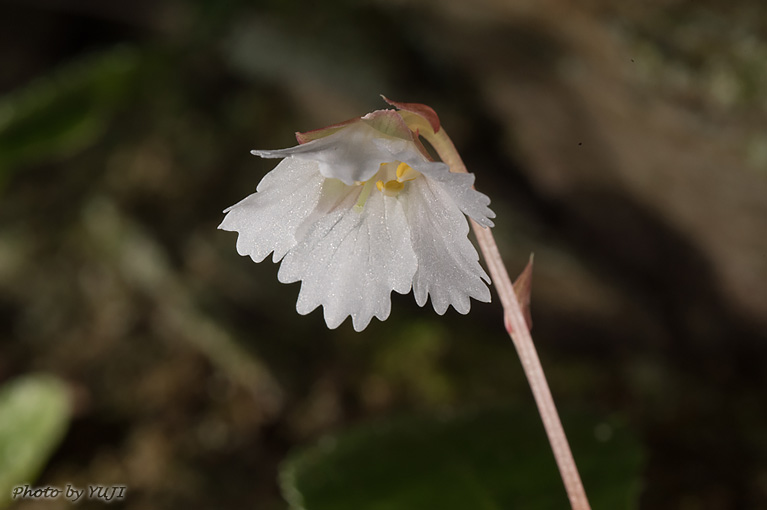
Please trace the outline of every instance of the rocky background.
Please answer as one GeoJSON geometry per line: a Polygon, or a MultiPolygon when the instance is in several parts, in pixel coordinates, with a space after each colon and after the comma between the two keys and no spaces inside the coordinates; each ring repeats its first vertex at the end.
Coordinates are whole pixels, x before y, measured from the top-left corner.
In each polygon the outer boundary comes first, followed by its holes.
{"type": "MultiPolygon", "coordinates": [[[[251,157],[248,150],[291,146],[294,131],[306,131],[384,107],[379,95],[433,106],[498,214],[494,231],[511,273],[518,273],[534,251],[533,331],[556,401],[626,418],[646,449],[639,509],[767,509],[767,85],[767,4],[758,0],[633,2],[540,0],[310,2],[182,0],[118,2],[91,0],[4,0],[0,13],[0,382],[30,372],[50,372],[68,381],[76,398],[76,417],[38,482],[51,485],[127,484],[131,496],[114,508],[285,508],[275,478],[285,453],[330,431],[403,412],[422,412],[530,397],[516,354],[504,332],[499,304],[475,304],[469,316],[418,308],[410,296],[394,296],[392,317],[356,335],[348,323],[328,332],[318,310],[305,318],[295,314],[296,285],[280,285],[271,261],[257,265],[235,252],[235,234],[215,230],[223,209],[250,193],[275,162],[251,157]]],[[[27,502],[17,508],[65,508],[66,502],[27,502]]],[[[83,502],[82,508],[103,508],[103,502],[83,502]]]]}

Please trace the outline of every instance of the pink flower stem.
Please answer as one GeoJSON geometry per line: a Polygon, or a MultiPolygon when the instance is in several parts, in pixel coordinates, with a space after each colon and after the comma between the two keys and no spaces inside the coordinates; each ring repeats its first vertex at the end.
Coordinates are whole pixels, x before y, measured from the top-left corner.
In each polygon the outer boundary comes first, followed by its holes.
{"type": "MultiPolygon", "coordinates": [[[[510,278],[490,229],[481,226],[472,220],[472,226],[503,308],[505,327],[511,337],[519,356],[540,414],[573,510],[590,510],[590,506],[568,442],[556,408],[539,358],[510,278]]],[[[428,132],[420,132],[431,144],[452,172],[467,172],[466,166],[443,128],[436,133],[428,132]]]]}

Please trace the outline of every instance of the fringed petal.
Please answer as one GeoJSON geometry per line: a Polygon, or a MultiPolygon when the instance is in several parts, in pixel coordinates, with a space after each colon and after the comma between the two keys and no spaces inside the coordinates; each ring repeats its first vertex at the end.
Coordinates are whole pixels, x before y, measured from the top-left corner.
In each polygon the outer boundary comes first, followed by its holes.
{"type": "Polygon", "coordinates": [[[424,174],[427,179],[434,183],[438,183],[439,187],[448,194],[452,202],[465,214],[484,227],[494,227],[491,218],[495,218],[495,213],[489,208],[490,198],[472,188],[475,178],[473,173],[454,173],[449,171],[447,165],[438,166],[433,163],[426,165],[416,163],[416,167],[412,164],[413,168],[424,174]]]}
{"type": "Polygon", "coordinates": [[[442,316],[451,304],[459,313],[466,314],[470,309],[470,297],[486,303],[490,301],[490,292],[484,281],[490,283],[489,278],[478,262],[479,257],[476,250],[467,237],[469,226],[466,218],[451,194],[441,182],[420,178],[410,183],[408,190],[400,194],[411,231],[411,238],[418,261],[418,268],[413,279],[413,291],[418,306],[424,306],[429,295],[435,311],[442,316]]]}
{"type": "Polygon", "coordinates": [[[388,318],[391,306],[390,295],[392,290],[403,294],[409,292],[418,261],[411,245],[410,231],[401,205],[397,199],[376,192],[371,194],[362,208],[355,207],[360,191],[348,193],[339,203],[336,191],[324,192],[316,211],[300,229],[298,243],[283,260],[278,275],[279,280],[284,283],[302,281],[297,307],[299,314],[307,314],[319,306],[323,307],[326,323],[330,329],[338,327],[350,315],[356,332],[363,330],[375,315],[380,321],[388,318]]]}
{"type": "Polygon", "coordinates": [[[296,244],[295,233],[298,227],[317,205],[324,178],[320,175],[317,163],[289,157],[280,162],[277,167],[266,175],[258,185],[257,192],[225,210],[226,216],[218,228],[224,230],[238,232],[237,250],[240,255],[248,255],[256,262],[261,262],[269,253],[274,252],[273,259],[276,263],[296,244]]]}

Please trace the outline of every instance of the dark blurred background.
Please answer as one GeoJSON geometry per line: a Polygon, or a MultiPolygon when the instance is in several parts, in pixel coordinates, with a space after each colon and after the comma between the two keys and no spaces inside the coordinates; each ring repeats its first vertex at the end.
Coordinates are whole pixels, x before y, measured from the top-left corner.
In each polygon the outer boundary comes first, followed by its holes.
{"type": "MultiPolygon", "coordinates": [[[[385,107],[379,95],[433,106],[498,215],[494,231],[511,273],[517,274],[534,251],[533,332],[557,402],[625,417],[646,450],[640,505],[642,509],[767,509],[767,71],[767,4],[760,0],[705,1],[653,0],[647,2],[526,0],[316,2],[181,0],[118,2],[95,0],[3,0],[0,4],[0,382],[31,372],[50,372],[69,382],[76,397],[76,413],[67,434],[39,479],[41,485],[128,484],[131,496],[115,508],[286,508],[277,488],[277,466],[291,448],[356,423],[406,412],[428,412],[512,399],[531,400],[518,359],[503,330],[500,305],[475,304],[469,316],[418,308],[410,296],[394,296],[392,317],[355,334],[348,321],[335,331],[327,331],[319,310],[304,318],[294,312],[298,285],[280,285],[270,260],[257,265],[235,253],[235,234],[215,230],[224,208],[247,196],[273,164],[247,152],[294,145],[293,135],[385,107]]],[[[17,508],[65,508],[67,502],[26,502],[17,508]]],[[[81,508],[102,508],[104,503],[85,501],[81,508]]]]}

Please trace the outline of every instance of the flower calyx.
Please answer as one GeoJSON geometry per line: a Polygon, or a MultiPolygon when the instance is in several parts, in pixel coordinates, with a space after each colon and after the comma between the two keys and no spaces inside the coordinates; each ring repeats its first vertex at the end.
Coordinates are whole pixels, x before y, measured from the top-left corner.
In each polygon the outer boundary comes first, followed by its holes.
{"type": "Polygon", "coordinates": [[[299,144],[304,144],[308,142],[329,136],[357,122],[363,122],[385,135],[414,142],[420,146],[418,138],[420,133],[437,133],[440,129],[440,121],[435,111],[430,107],[424,104],[399,102],[391,100],[382,95],[381,97],[390,105],[398,110],[377,110],[362,116],[321,128],[305,132],[296,132],[296,138],[299,144]]]}

